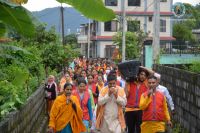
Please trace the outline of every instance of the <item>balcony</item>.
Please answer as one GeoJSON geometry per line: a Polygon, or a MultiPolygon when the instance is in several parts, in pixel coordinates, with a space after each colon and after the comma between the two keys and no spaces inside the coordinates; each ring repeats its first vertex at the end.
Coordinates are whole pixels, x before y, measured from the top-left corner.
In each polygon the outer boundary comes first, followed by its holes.
{"type": "Polygon", "coordinates": [[[87,43],[88,42],[88,38],[87,35],[79,35],[77,39],[78,43],[87,43]]]}

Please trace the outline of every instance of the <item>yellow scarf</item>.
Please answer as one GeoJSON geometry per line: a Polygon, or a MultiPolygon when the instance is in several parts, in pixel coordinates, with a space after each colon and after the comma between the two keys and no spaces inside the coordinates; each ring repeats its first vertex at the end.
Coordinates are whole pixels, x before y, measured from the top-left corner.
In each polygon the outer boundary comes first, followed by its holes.
{"type": "Polygon", "coordinates": [[[70,122],[70,123],[73,133],[78,133],[86,131],[86,129],[82,121],[82,119],[83,113],[80,107],[80,105],[77,98],[75,96],[71,96],[71,102],[68,104],[66,104],[66,97],[63,93],[62,95],[57,97],[52,107],[50,115],[49,126],[54,128],[55,131],[60,131],[64,128],[65,128],[68,123],[70,122]],[[73,110],[72,106],[72,102],[75,103],[77,111],[77,113],[73,110]]]}

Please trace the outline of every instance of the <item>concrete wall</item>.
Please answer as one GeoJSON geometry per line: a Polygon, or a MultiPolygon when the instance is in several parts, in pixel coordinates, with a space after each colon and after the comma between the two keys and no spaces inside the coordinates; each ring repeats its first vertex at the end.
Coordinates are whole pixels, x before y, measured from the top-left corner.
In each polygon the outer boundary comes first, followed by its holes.
{"type": "Polygon", "coordinates": [[[45,96],[43,87],[40,87],[37,91],[32,94],[27,101],[27,103],[18,110],[10,113],[4,120],[0,122],[0,132],[3,133],[30,133],[34,132],[35,129],[32,128],[36,125],[36,122],[42,113],[43,115],[45,111],[45,101],[44,96],[45,96]]]}
{"type": "Polygon", "coordinates": [[[162,75],[161,80],[162,84],[167,87],[170,92],[171,96],[172,95],[175,106],[176,114],[174,117],[175,121],[179,122],[183,127],[189,131],[189,133],[200,133],[200,83],[200,74],[191,73],[180,69],[169,67],[158,65],[154,65],[154,70],[161,74],[162,75]]]}

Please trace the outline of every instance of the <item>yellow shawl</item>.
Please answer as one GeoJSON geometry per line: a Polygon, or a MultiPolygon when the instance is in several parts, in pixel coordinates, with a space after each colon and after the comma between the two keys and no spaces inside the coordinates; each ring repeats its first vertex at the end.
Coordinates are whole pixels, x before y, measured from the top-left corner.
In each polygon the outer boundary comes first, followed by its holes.
{"type": "Polygon", "coordinates": [[[83,114],[79,104],[78,100],[75,96],[71,96],[71,100],[73,101],[68,104],[67,106],[66,101],[66,97],[63,93],[62,95],[57,97],[52,107],[50,115],[49,126],[50,127],[54,128],[55,131],[60,131],[64,128],[65,128],[68,123],[70,122],[70,123],[73,133],[78,133],[86,131],[86,129],[82,121],[82,118],[83,114]],[[77,113],[73,110],[72,105],[72,102],[74,103],[76,104],[77,109],[77,113]]]}

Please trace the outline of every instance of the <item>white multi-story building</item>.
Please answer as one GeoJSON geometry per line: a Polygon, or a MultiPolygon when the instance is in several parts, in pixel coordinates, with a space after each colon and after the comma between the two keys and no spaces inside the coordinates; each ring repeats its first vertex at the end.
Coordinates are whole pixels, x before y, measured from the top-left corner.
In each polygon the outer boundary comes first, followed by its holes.
{"type": "MultiPolygon", "coordinates": [[[[99,57],[103,58],[105,57],[110,58],[116,46],[112,41],[112,37],[116,34],[120,27],[120,23],[116,20],[111,20],[113,21],[105,22],[101,22],[93,21],[91,24],[91,33],[90,52],[90,56],[93,57],[99,57]]],[[[127,19],[126,27],[125,28],[128,32],[130,29],[129,23],[130,24],[132,20],[137,21],[140,29],[147,33],[149,33],[149,35],[148,39],[152,39],[153,35],[153,31],[154,27],[153,23],[154,1],[155,0],[125,0],[125,7],[127,19]]],[[[172,6],[173,0],[161,0],[160,5],[160,37],[161,45],[169,43],[174,39],[172,36],[172,23],[171,18],[173,15],[172,10],[172,6]]],[[[122,14],[122,6],[121,1],[123,0],[104,0],[105,6],[113,10],[118,15],[122,14]]],[[[87,45],[84,41],[80,42],[82,51],[82,54],[87,55],[87,45]]],[[[84,35],[87,36],[88,24],[86,24],[86,25],[82,27],[82,33],[80,34],[83,38],[84,35]]]]}

